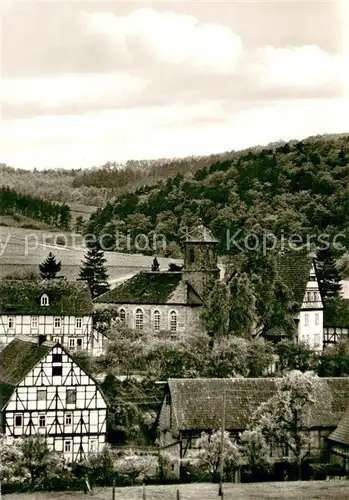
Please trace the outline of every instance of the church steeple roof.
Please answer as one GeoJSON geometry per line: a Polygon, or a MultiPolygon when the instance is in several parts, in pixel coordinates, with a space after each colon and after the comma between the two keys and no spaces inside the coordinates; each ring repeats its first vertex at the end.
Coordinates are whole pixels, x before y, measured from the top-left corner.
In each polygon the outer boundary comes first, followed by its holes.
{"type": "Polygon", "coordinates": [[[218,243],[218,242],[214,237],[209,229],[203,225],[200,220],[200,224],[187,233],[186,237],[185,242],[196,243],[218,243]]]}

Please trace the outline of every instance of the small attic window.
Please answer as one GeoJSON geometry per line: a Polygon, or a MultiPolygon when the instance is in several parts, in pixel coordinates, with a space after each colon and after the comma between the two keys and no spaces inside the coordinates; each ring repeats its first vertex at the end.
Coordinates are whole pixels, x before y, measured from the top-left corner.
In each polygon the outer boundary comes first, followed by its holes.
{"type": "Polygon", "coordinates": [[[41,306],[49,306],[49,298],[47,294],[43,294],[41,297],[40,304],[41,302],[41,306]]]}

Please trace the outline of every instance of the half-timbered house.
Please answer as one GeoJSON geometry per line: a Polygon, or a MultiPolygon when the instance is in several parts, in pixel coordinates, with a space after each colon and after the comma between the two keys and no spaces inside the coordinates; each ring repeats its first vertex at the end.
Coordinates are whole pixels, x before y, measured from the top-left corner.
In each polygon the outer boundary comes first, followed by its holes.
{"type": "Polygon", "coordinates": [[[37,341],[22,337],[14,340],[0,352],[0,431],[10,438],[41,434],[46,437],[48,445],[54,450],[63,453],[67,462],[73,462],[84,457],[90,452],[96,452],[104,446],[106,434],[107,403],[96,381],[79,364],[66,349],[59,344],[47,341],[37,341]]]}
{"type": "MultiPolygon", "coordinates": [[[[189,450],[195,450],[202,432],[210,433],[221,428],[223,413],[225,407],[225,428],[234,438],[238,439],[240,434],[246,430],[250,419],[256,409],[276,393],[279,379],[275,378],[246,379],[240,378],[221,379],[170,379],[166,385],[162,406],[158,416],[158,433],[161,453],[168,452],[176,459],[173,472],[179,475],[181,461],[186,459],[189,450]]],[[[322,458],[327,448],[327,438],[336,428],[345,411],[349,405],[349,378],[322,378],[319,382],[309,424],[310,442],[310,456],[315,460],[322,458]]],[[[290,457],[283,455],[283,450],[274,447],[270,452],[270,459],[276,462],[288,461],[290,457]]]]}
{"type": "Polygon", "coordinates": [[[102,349],[102,338],[93,328],[92,314],[93,310],[93,304],[89,288],[81,282],[70,282],[66,280],[45,280],[41,281],[4,280],[0,282],[0,346],[7,345],[19,335],[35,339],[43,334],[49,340],[59,343],[70,350],[87,350],[92,354],[98,354],[102,349]]]}

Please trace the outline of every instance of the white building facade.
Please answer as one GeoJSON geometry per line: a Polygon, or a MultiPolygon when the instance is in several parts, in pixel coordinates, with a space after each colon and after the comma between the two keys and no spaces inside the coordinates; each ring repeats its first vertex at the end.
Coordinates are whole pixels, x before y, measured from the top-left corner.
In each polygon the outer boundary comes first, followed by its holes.
{"type": "Polygon", "coordinates": [[[298,342],[306,342],[313,349],[320,352],[323,348],[323,304],[319,288],[319,284],[317,278],[314,263],[312,263],[306,288],[299,316],[298,327],[298,342]]]}

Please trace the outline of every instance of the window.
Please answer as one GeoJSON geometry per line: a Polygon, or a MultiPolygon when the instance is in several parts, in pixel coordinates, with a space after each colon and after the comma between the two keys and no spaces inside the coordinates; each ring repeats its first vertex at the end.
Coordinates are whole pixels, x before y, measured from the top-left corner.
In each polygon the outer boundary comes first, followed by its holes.
{"type": "Polygon", "coordinates": [[[189,263],[194,263],[195,261],[195,253],[194,248],[190,248],[189,251],[189,263]]]}
{"type": "Polygon", "coordinates": [[[44,415],[40,415],[39,418],[39,428],[43,428],[46,427],[46,416],[44,415]]]}
{"type": "Polygon", "coordinates": [[[53,366],[52,369],[52,376],[61,376],[62,374],[62,366],[53,366]]]}
{"type": "Polygon", "coordinates": [[[14,422],[15,427],[21,427],[23,424],[23,420],[22,415],[15,415],[14,422]]]}
{"type": "Polygon", "coordinates": [[[309,314],[305,314],[304,319],[304,325],[307,326],[309,325],[309,314]]]}
{"type": "Polygon", "coordinates": [[[316,325],[318,326],[320,322],[319,314],[317,312],[315,315],[315,325],[316,325]]]}
{"type": "Polygon", "coordinates": [[[47,397],[47,392],[46,388],[42,388],[37,390],[37,400],[40,401],[46,401],[47,397]]]}
{"type": "Polygon", "coordinates": [[[55,317],[54,320],[54,328],[61,328],[61,318],[59,317],[55,317]]]}
{"type": "Polygon", "coordinates": [[[175,311],[171,311],[170,316],[170,332],[172,333],[176,333],[177,331],[177,314],[175,311]]]}
{"type": "Polygon", "coordinates": [[[8,320],[8,328],[10,329],[14,328],[15,324],[15,318],[13,317],[9,317],[8,320]]]}
{"type": "Polygon", "coordinates": [[[96,450],[96,442],[95,440],[91,440],[90,443],[90,452],[95,452],[96,450]]]}
{"type": "Polygon", "coordinates": [[[315,291],[314,294],[314,302],[320,301],[319,300],[319,296],[318,292],[315,291]]]}
{"type": "Polygon", "coordinates": [[[31,319],[31,327],[34,328],[38,328],[38,317],[36,316],[32,316],[31,319]]]}
{"type": "Polygon", "coordinates": [[[82,327],[82,318],[76,318],[76,327],[77,329],[81,329],[82,327]]]}
{"type": "Polygon", "coordinates": [[[320,347],[320,334],[314,334],[314,348],[316,348],[320,347]]]}
{"type": "Polygon", "coordinates": [[[82,348],[82,340],[81,338],[77,338],[76,341],[77,349],[81,350],[82,348]]]}
{"type": "Polygon", "coordinates": [[[69,348],[74,349],[75,347],[75,340],[74,338],[70,338],[69,341],[69,348]]]}
{"type": "Polygon", "coordinates": [[[137,309],[136,311],[135,320],[135,329],[138,330],[143,330],[143,312],[141,309],[137,309]]]}
{"type": "Polygon", "coordinates": [[[76,389],[67,389],[66,396],[66,403],[69,404],[76,404],[76,389]]]}
{"type": "Polygon", "coordinates": [[[312,293],[308,291],[306,295],[307,297],[307,302],[311,302],[312,298],[312,293]]]}
{"type": "Polygon", "coordinates": [[[62,353],[55,353],[52,355],[52,359],[53,363],[61,363],[62,361],[62,353]]]}
{"type": "Polygon", "coordinates": [[[121,322],[124,323],[126,322],[126,314],[125,309],[120,309],[119,313],[119,317],[121,322]]]}
{"type": "Polygon", "coordinates": [[[65,441],[64,446],[64,451],[67,452],[71,452],[71,441],[65,441]]]}
{"type": "Polygon", "coordinates": [[[41,306],[49,306],[49,299],[47,295],[48,294],[43,294],[41,297],[41,302],[40,300],[41,306]]]}
{"type": "Polygon", "coordinates": [[[66,414],[65,417],[65,425],[72,425],[72,414],[66,414]]]}
{"type": "Polygon", "coordinates": [[[160,330],[160,313],[157,309],[155,312],[154,310],[153,321],[154,331],[157,332],[161,331],[160,330]]]}
{"type": "Polygon", "coordinates": [[[59,337],[53,337],[53,342],[56,343],[61,343],[61,338],[59,337]]]}

